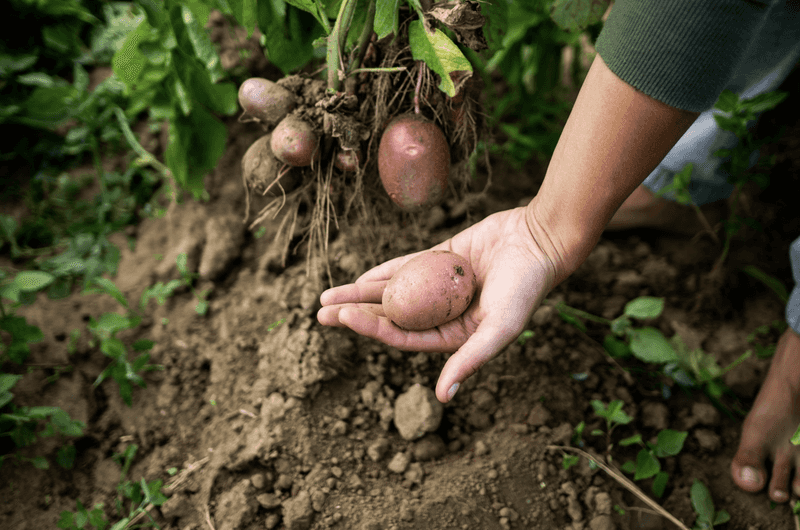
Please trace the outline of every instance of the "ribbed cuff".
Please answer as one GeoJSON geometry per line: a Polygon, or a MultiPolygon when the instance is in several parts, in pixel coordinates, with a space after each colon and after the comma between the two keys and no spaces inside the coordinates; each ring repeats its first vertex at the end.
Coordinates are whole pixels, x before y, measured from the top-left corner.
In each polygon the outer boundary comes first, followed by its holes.
{"type": "Polygon", "coordinates": [[[672,107],[700,113],[711,108],[724,88],[744,54],[768,7],[742,0],[675,0],[665,1],[617,0],[614,5],[596,44],[597,51],[609,68],[621,79],[638,90],[672,107]]]}

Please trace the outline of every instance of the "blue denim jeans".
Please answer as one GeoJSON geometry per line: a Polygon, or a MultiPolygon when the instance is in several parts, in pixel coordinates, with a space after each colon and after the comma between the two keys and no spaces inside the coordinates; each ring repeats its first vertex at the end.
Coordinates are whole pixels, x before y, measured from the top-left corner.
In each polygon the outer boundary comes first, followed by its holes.
{"type": "MultiPolygon", "coordinates": [[[[691,162],[694,166],[689,190],[695,204],[701,205],[727,198],[733,192],[733,186],[728,183],[728,175],[722,167],[724,160],[713,155],[717,150],[723,148],[732,148],[738,143],[735,135],[719,128],[713,115],[721,111],[710,109],[701,114],[652,173],[642,183],[654,193],[671,183],[673,176],[691,162]]],[[[772,21],[765,24],[758,41],[753,43],[728,84],[727,89],[746,99],[777,89],[800,59],[800,24],[795,22],[788,24],[785,18],[777,17],[772,21]]],[[[796,333],[800,333],[800,236],[791,245],[789,252],[795,285],[786,308],[786,321],[796,333]]],[[[753,152],[750,165],[755,165],[758,159],[758,152],[753,152]]],[[[665,192],[664,198],[674,199],[674,195],[665,192]]]]}

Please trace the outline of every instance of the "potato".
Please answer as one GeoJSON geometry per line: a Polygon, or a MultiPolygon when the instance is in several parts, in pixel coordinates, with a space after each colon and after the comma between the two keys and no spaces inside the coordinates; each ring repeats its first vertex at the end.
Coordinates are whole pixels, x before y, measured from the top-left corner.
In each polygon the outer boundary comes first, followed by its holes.
{"type": "Polygon", "coordinates": [[[247,114],[269,125],[273,125],[281,121],[289,112],[295,108],[297,102],[295,96],[289,90],[266,79],[260,78],[250,78],[243,82],[239,90],[238,96],[240,104],[247,114]]]}
{"type": "Polygon", "coordinates": [[[405,210],[410,211],[430,207],[441,201],[446,190],[450,164],[449,146],[443,133],[438,126],[423,117],[413,114],[406,114],[395,119],[388,125],[380,141],[378,157],[379,174],[384,187],[393,202],[405,210]]]}
{"type": "Polygon", "coordinates": [[[280,180],[280,187],[272,184],[278,176],[281,164],[275,157],[270,146],[271,134],[267,134],[255,141],[248,149],[242,159],[242,169],[245,185],[257,193],[262,193],[271,185],[273,185],[269,193],[279,195],[282,187],[284,192],[289,192],[296,188],[299,183],[297,177],[290,173],[284,175],[280,180]]]}
{"type": "Polygon", "coordinates": [[[309,166],[317,154],[318,138],[316,134],[308,123],[298,117],[290,115],[284,118],[273,131],[270,144],[275,157],[287,164],[293,166],[309,166]]]}
{"type": "Polygon", "coordinates": [[[268,185],[274,181],[277,176],[280,165],[279,161],[275,158],[270,147],[271,134],[267,134],[255,141],[248,149],[242,159],[242,169],[244,179],[248,187],[258,192],[262,192],[268,185]]]}
{"type": "Polygon", "coordinates": [[[447,251],[428,251],[412,259],[398,269],[387,284],[382,297],[382,307],[387,317],[398,326],[407,330],[418,331],[434,328],[452,320],[459,316],[467,309],[471,302],[477,287],[477,279],[468,260],[457,254],[447,251]]]}
{"type": "Polygon", "coordinates": [[[338,152],[334,160],[335,166],[342,171],[347,172],[356,172],[359,168],[361,157],[359,150],[347,149],[338,152]]]}

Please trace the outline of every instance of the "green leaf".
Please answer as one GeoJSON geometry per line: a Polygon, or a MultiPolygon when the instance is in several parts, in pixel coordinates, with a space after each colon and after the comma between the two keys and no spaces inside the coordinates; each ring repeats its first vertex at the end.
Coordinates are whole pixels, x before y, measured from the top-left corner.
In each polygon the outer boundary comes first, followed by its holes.
{"type": "Polygon", "coordinates": [[[214,168],[224,152],[226,146],[227,132],[226,126],[201,107],[196,107],[189,116],[178,115],[170,125],[170,140],[165,155],[168,166],[179,183],[198,198],[204,190],[203,180],[207,173],[214,168]]]}
{"type": "Polygon", "coordinates": [[[634,473],[636,470],[636,466],[634,462],[632,461],[626,461],[620,468],[623,472],[630,473],[634,473]]]}
{"type": "Polygon", "coordinates": [[[73,420],[64,410],[59,409],[51,415],[50,420],[59,432],[67,436],[71,436],[75,437],[82,436],[85,425],[84,423],[77,420],[73,420]]]}
{"type": "Polygon", "coordinates": [[[155,342],[151,340],[147,339],[140,339],[136,341],[132,344],[133,350],[139,352],[148,351],[154,347],[155,342]]]}
{"type": "MultiPolygon", "coordinates": [[[[228,0],[234,16],[242,27],[247,30],[248,38],[252,33],[256,24],[258,16],[258,8],[259,8],[257,0],[228,0]]],[[[271,1],[261,3],[272,4],[273,2],[271,1]]]]}
{"type": "Polygon", "coordinates": [[[14,276],[14,284],[23,292],[31,292],[40,291],[52,283],[55,278],[52,274],[40,271],[23,271],[14,276]]]}
{"type": "Polygon", "coordinates": [[[263,35],[269,60],[281,69],[284,73],[288,73],[305,65],[312,59],[314,51],[312,44],[316,38],[324,34],[323,29],[314,17],[292,6],[285,6],[285,13],[280,10],[277,2],[263,1],[258,3],[258,26],[263,35]]]}
{"type": "Polygon", "coordinates": [[[38,54],[34,53],[28,53],[20,55],[11,55],[7,53],[2,53],[0,56],[0,77],[5,77],[11,73],[16,72],[23,71],[34,65],[38,59],[38,54]]]}
{"type": "Polygon", "coordinates": [[[657,434],[657,442],[655,451],[657,456],[661,458],[678,455],[683,447],[688,432],[681,432],[669,429],[664,429],[657,434]]]}
{"type": "Polygon", "coordinates": [[[791,443],[795,445],[800,445],[800,427],[799,425],[797,429],[795,432],[792,436],[791,439],[791,443]]]}
{"type": "Polygon", "coordinates": [[[80,95],[73,86],[52,86],[50,87],[37,87],[25,101],[23,105],[25,117],[18,120],[22,123],[33,127],[51,129],[63,123],[72,116],[77,100],[80,95]]]}
{"type": "Polygon", "coordinates": [[[705,484],[695,479],[690,491],[690,496],[692,505],[698,516],[699,521],[712,525],[714,517],[714,504],[709,491],[705,484]]]}
{"type": "Polygon", "coordinates": [[[17,82],[24,85],[42,87],[46,88],[53,87],[57,85],[56,79],[49,75],[43,72],[33,72],[25,74],[17,76],[17,82]]]}
{"type": "Polygon", "coordinates": [[[328,16],[324,13],[320,13],[314,0],[284,0],[288,3],[304,11],[309,13],[315,17],[323,27],[327,21],[323,22],[322,17],[328,16]]]}
{"type": "Polygon", "coordinates": [[[782,102],[788,95],[788,93],[779,91],[774,91],[759,95],[744,101],[748,109],[754,113],[759,113],[773,108],[782,102]]]}
{"type": "Polygon", "coordinates": [[[613,358],[625,358],[631,356],[632,353],[628,344],[612,335],[607,335],[603,341],[603,347],[613,358]]]}
{"type": "Polygon", "coordinates": [[[140,484],[145,497],[145,501],[156,506],[160,506],[168,499],[161,491],[162,486],[163,484],[161,480],[155,480],[148,484],[142,477],[140,484]]]}
{"type": "Polygon", "coordinates": [[[723,509],[717,512],[716,513],[712,524],[715,526],[723,524],[729,521],[731,517],[727,511],[723,509]]]}
{"type": "Polygon", "coordinates": [[[625,315],[633,318],[642,319],[650,319],[658,317],[664,309],[664,299],[662,298],[644,296],[635,299],[627,303],[624,310],[625,315]]]}
{"type": "Polygon", "coordinates": [[[100,350],[106,355],[114,359],[125,359],[126,351],[124,344],[117,337],[109,337],[101,342],[100,350]]]}
{"type": "Polygon", "coordinates": [[[125,316],[115,313],[104,313],[99,319],[90,321],[88,329],[102,339],[113,337],[118,332],[122,330],[131,328],[131,319],[125,316]]]}
{"type": "Polygon", "coordinates": [[[609,5],[610,0],[554,0],[552,5],[550,14],[553,21],[566,31],[571,32],[582,32],[586,27],[600,22],[609,5]]]}
{"type": "Polygon", "coordinates": [[[738,96],[730,90],[725,89],[719,96],[717,101],[714,106],[714,108],[721,110],[725,112],[733,112],[737,108],[739,100],[738,96]]]}
{"type": "Polygon", "coordinates": [[[637,455],[636,464],[636,472],[634,476],[634,480],[640,480],[649,478],[654,476],[661,470],[660,461],[646,449],[641,449],[637,455]]]}
{"type": "Polygon", "coordinates": [[[632,351],[635,356],[642,361],[662,364],[679,360],[678,356],[673,347],[660,331],[651,327],[640,328],[634,330],[630,345],[632,351]]]}
{"type": "Polygon", "coordinates": [[[119,289],[114,282],[109,279],[100,277],[94,279],[94,284],[100,291],[105,293],[112,297],[121,305],[125,308],[130,308],[126,297],[119,289]]]}
{"type": "Polygon", "coordinates": [[[4,373],[0,373],[0,392],[7,392],[11,390],[22,377],[21,375],[16,375],[4,373]]]}
{"type": "Polygon", "coordinates": [[[170,11],[174,30],[179,44],[183,41],[183,51],[190,55],[194,55],[211,75],[210,81],[215,82],[225,76],[220,64],[219,54],[211,41],[208,33],[189,7],[182,5],[170,11]]]}
{"type": "Polygon", "coordinates": [[[398,30],[399,19],[398,12],[400,0],[388,0],[384,1],[380,1],[376,3],[376,9],[374,21],[374,29],[379,40],[392,33],[397,34],[398,30]]]}
{"type": "Polygon", "coordinates": [[[768,287],[781,299],[782,303],[786,304],[789,299],[789,292],[783,283],[778,279],[764,272],[756,266],[752,265],[748,265],[742,268],[745,273],[758,280],[768,287]]]}
{"type": "Polygon", "coordinates": [[[638,433],[634,435],[619,441],[619,446],[626,446],[643,443],[642,435],[638,433]]]}
{"type": "Polygon", "coordinates": [[[439,89],[452,97],[456,95],[456,88],[450,76],[452,72],[469,72],[471,76],[472,68],[470,63],[454,43],[442,31],[437,29],[431,34],[425,29],[422,20],[413,20],[409,26],[409,43],[414,60],[423,60],[428,67],[440,76],[439,89]]]}
{"type": "Polygon", "coordinates": [[[663,471],[659,471],[656,475],[653,482],[652,487],[653,492],[656,497],[661,498],[665,491],[668,481],[669,477],[668,473],[663,471]]]}

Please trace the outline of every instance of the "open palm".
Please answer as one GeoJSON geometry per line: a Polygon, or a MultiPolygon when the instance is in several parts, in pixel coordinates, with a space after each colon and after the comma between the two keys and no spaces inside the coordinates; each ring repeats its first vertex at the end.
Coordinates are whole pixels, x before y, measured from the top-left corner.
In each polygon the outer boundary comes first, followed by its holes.
{"type": "Polygon", "coordinates": [[[437,398],[444,403],[450,400],[460,384],[496,355],[521,333],[534,310],[554,284],[555,272],[553,264],[536,243],[526,223],[525,207],[496,213],[430,249],[452,251],[468,259],[477,278],[478,290],[470,307],[459,317],[436,328],[422,331],[409,331],[399,328],[386,317],[381,304],[382,295],[388,281],[400,267],[419,253],[399,257],[375,267],[357,279],[355,283],[333,288],[322,293],[318,320],[322,325],[345,327],[399,349],[407,351],[434,352],[454,352],[443,368],[436,389],[437,398]]]}

